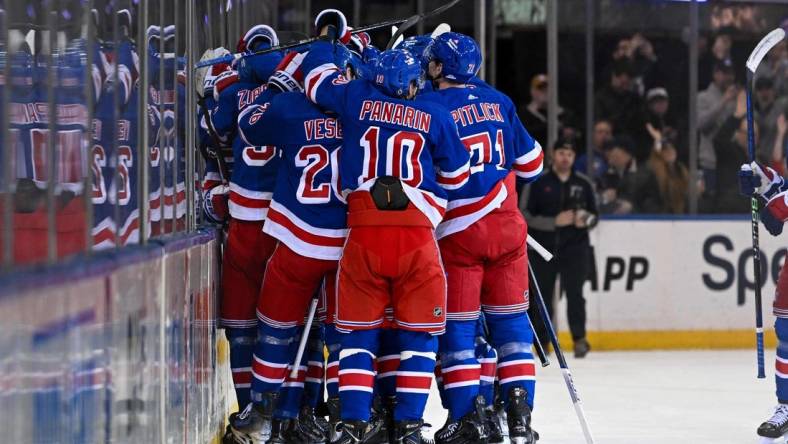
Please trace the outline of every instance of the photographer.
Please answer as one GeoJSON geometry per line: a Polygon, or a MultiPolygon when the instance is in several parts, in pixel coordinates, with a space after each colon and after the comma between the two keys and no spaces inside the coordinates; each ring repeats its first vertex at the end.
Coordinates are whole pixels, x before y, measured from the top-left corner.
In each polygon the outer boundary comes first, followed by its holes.
{"type": "MultiPolygon", "coordinates": [[[[554,146],[552,169],[527,187],[521,196],[520,207],[528,223],[530,235],[556,256],[549,263],[534,253],[529,257],[549,312],[553,314],[553,292],[556,276],[560,276],[560,288],[566,293],[568,305],[567,316],[574,343],[575,356],[582,359],[591,349],[586,337],[586,314],[582,286],[587,277],[592,254],[587,232],[597,224],[597,210],[592,183],[587,177],[572,170],[575,154],[572,142],[559,140],[554,146]]],[[[534,322],[541,341],[547,344],[548,338],[542,322],[534,322]]],[[[530,312],[532,318],[540,317],[533,303],[530,312]]]]}

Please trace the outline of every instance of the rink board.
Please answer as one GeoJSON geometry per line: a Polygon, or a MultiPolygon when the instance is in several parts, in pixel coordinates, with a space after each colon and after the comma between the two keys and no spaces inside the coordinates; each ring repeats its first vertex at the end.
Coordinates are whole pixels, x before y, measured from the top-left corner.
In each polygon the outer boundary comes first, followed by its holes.
{"type": "Polygon", "coordinates": [[[106,252],[58,266],[7,276],[0,287],[0,428],[5,442],[91,442],[180,443],[212,442],[222,431],[228,384],[225,369],[218,367],[215,323],[216,313],[217,241],[214,231],[168,238],[142,247],[130,247],[118,253],[106,252]]]}
{"type": "MultiPolygon", "coordinates": [[[[715,218],[692,219],[624,219],[604,220],[591,233],[591,241],[594,246],[595,269],[584,288],[587,304],[589,338],[596,349],[742,348],[754,346],[754,327],[755,321],[752,244],[749,220],[741,217],[715,218]]],[[[777,277],[787,252],[785,238],[770,236],[762,227],[760,237],[764,323],[767,328],[767,344],[774,344],[772,305],[777,277]]],[[[564,303],[562,299],[559,314],[561,330],[566,330],[564,303]]],[[[563,332],[562,341],[570,341],[569,335],[563,332]]]]}

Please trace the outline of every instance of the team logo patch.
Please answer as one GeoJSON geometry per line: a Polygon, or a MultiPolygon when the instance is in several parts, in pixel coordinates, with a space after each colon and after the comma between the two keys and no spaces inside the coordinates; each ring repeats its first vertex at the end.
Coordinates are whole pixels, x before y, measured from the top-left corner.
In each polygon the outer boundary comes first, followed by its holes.
{"type": "Polygon", "coordinates": [[[436,317],[440,317],[442,315],[443,311],[441,307],[435,307],[433,311],[433,315],[436,317]]]}

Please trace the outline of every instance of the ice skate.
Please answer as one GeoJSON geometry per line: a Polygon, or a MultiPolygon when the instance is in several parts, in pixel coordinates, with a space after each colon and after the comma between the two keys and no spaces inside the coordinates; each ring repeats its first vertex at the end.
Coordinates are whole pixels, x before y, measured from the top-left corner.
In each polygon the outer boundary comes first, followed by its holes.
{"type": "Polygon", "coordinates": [[[396,422],[396,427],[394,439],[392,442],[396,444],[434,444],[434,441],[424,438],[421,433],[421,429],[424,427],[429,427],[429,425],[425,424],[423,420],[414,420],[412,421],[400,421],[396,422]]]}
{"type": "Polygon", "coordinates": [[[531,418],[531,411],[526,401],[527,395],[526,391],[520,387],[512,387],[509,392],[509,405],[507,409],[507,419],[510,444],[533,444],[539,439],[538,434],[532,430],[530,426],[531,418]]]}
{"type": "Polygon", "coordinates": [[[757,430],[758,435],[763,438],[760,442],[762,444],[767,444],[778,443],[783,444],[787,442],[786,437],[788,434],[788,404],[778,404],[771,418],[770,418],[759,426],[757,430]]]}
{"type": "Polygon", "coordinates": [[[329,442],[333,442],[338,439],[342,433],[342,429],[340,415],[340,401],[338,397],[332,397],[327,399],[325,405],[328,412],[328,436],[329,442]]]}
{"type": "Polygon", "coordinates": [[[396,400],[394,396],[387,398],[385,401],[376,396],[373,402],[372,413],[372,417],[370,421],[370,428],[366,436],[366,443],[373,444],[387,444],[391,441],[391,436],[393,420],[393,411],[396,400]]]}
{"type": "Polygon", "coordinates": [[[331,444],[354,444],[363,442],[367,442],[365,438],[369,427],[368,423],[364,421],[346,421],[341,424],[341,435],[335,440],[331,441],[331,444]]]}
{"type": "Polygon", "coordinates": [[[504,409],[486,408],[486,421],[488,432],[488,443],[492,444],[503,443],[505,434],[504,431],[504,427],[506,423],[506,419],[504,409]]]}
{"type": "Polygon", "coordinates": [[[223,444],[258,444],[265,443],[271,436],[271,416],[276,405],[277,393],[264,394],[264,402],[259,404],[249,403],[243,411],[231,414],[229,418],[229,424],[223,439],[223,444]]]}
{"type": "Polygon", "coordinates": [[[485,402],[483,396],[477,396],[475,400],[475,409],[464,417],[457,421],[449,421],[440,429],[434,434],[436,444],[440,444],[479,443],[484,444],[488,442],[489,435],[487,422],[488,420],[485,409],[485,402]]]}
{"type": "Polygon", "coordinates": [[[310,443],[318,444],[327,442],[329,430],[329,424],[324,418],[317,416],[313,408],[307,406],[303,406],[299,415],[298,419],[293,425],[293,433],[305,439],[310,443]]]}

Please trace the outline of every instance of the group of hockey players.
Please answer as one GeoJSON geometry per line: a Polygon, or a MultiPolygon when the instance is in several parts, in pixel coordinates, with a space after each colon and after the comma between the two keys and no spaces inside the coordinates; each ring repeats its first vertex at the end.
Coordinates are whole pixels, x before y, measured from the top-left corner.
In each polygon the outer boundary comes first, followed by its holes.
{"type": "MultiPolygon", "coordinates": [[[[483,60],[478,44],[470,37],[442,29],[430,35],[409,37],[391,50],[376,50],[366,33],[353,33],[340,10],[323,10],[315,19],[315,34],[324,37],[296,51],[253,53],[280,45],[275,31],[267,25],[255,25],[238,41],[236,63],[198,70],[200,143],[210,159],[203,186],[205,214],[218,223],[226,223],[227,235],[223,258],[221,320],[230,343],[232,374],[241,411],[230,416],[225,443],[423,443],[423,416],[430,388],[435,378],[449,418],[434,436],[438,443],[503,442],[505,432],[513,443],[533,443],[539,438],[530,425],[535,385],[533,334],[526,313],[529,304],[525,222],[517,206],[516,183],[535,180],[543,169],[543,150],[523,127],[509,98],[476,77],[483,60]]],[[[204,59],[230,54],[224,48],[205,52],[204,59]]]]}

